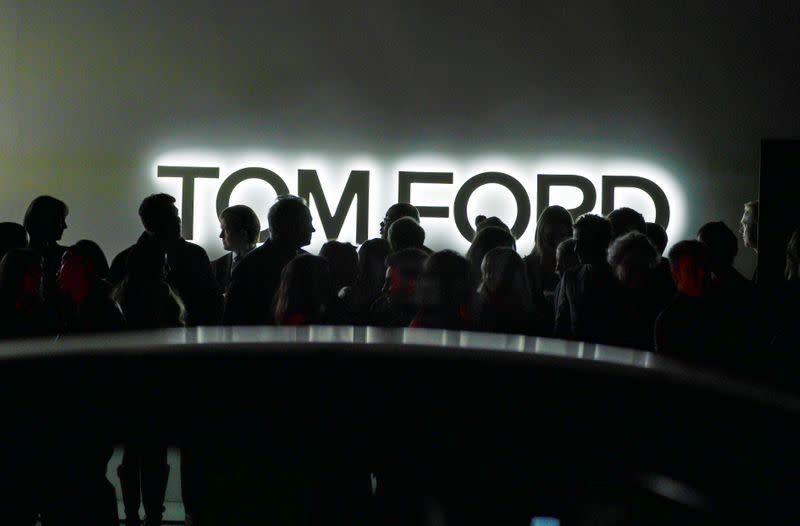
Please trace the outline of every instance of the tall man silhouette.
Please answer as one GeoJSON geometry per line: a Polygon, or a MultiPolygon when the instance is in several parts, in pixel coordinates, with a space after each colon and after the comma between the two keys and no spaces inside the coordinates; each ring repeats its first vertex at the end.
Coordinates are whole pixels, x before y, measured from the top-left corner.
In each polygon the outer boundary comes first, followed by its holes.
{"type": "Polygon", "coordinates": [[[256,247],[261,229],[258,217],[252,209],[244,205],[235,205],[224,209],[220,215],[220,238],[223,244],[223,248],[229,252],[223,256],[211,262],[214,275],[220,290],[224,293],[228,288],[233,270],[246,255],[256,247]]]}
{"type": "Polygon", "coordinates": [[[286,195],[278,198],[268,212],[268,220],[270,231],[270,238],[243,258],[233,271],[226,295],[223,322],[230,325],[274,324],[273,306],[274,296],[279,284],[282,270],[295,256],[302,252],[301,248],[309,244],[314,231],[311,214],[304,199],[296,196],[286,195]]]}
{"type": "MultiPolygon", "coordinates": [[[[186,326],[212,325],[220,321],[222,306],[222,298],[213,275],[209,258],[203,248],[187,241],[181,237],[181,223],[174,197],[163,193],[152,195],[144,199],[139,208],[139,214],[145,231],[139,238],[136,244],[155,243],[165,252],[168,266],[167,281],[183,301],[186,311],[186,326]]],[[[109,276],[112,284],[117,285],[127,274],[128,257],[133,245],[116,256],[112,263],[109,276]]]]}

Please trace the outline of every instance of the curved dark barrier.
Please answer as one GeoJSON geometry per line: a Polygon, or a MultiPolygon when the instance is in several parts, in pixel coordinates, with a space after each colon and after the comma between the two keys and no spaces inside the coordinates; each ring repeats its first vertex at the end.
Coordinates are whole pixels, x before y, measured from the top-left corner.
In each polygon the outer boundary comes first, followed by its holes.
{"type": "Polygon", "coordinates": [[[791,515],[800,461],[795,451],[800,438],[797,399],[709,374],[694,372],[647,353],[576,342],[491,334],[342,327],[232,328],[219,327],[43,341],[10,342],[0,345],[0,406],[3,424],[0,475],[0,524],[25,523],[26,515],[42,509],[51,524],[72,520],[101,524],[113,493],[104,476],[112,445],[137,439],[181,448],[183,499],[198,524],[531,524],[534,517],[558,519],[560,524],[703,524],[763,522],[791,515]]]}

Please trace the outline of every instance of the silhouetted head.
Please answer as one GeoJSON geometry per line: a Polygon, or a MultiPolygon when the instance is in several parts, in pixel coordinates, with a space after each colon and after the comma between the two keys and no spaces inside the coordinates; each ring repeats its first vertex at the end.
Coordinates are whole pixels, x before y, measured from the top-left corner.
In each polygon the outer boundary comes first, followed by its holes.
{"type": "Polygon", "coordinates": [[[388,239],[388,233],[391,226],[395,221],[403,217],[411,217],[419,223],[420,219],[419,211],[415,206],[408,203],[396,203],[387,210],[384,218],[380,224],[380,234],[383,239],[388,239]]]}
{"type": "Polygon", "coordinates": [[[379,293],[384,281],[384,277],[386,272],[386,259],[391,251],[388,241],[382,238],[375,238],[366,241],[359,247],[358,254],[358,284],[368,296],[379,293]]]}
{"type": "Polygon", "coordinates": [[[481,265],[486,254],[491,250],[495,248],[504,247],[514,249],[516,248],[516,241],[513,235],[507,230],[496,227],[488,227],[479,231],[476,235],[466,255],[469,261],[473,280],[477,286],[481,278],[481,265]]]}
{"type": "Polygon", "coordinates": [[[699,297],[706,293],[708,280],[710,279],[711,268],[709,250],[706,244],[695,240],[686,240],[675,244],[670,250],[668,256],[673,277],[679,292],[688,296],[699,297]]]}
{"type": "Polygon", "coordinates": [[[167,242],[176,240],[181,237],[181,220],[179,216],[178,208],[175,205],[175,198],[167,194],[162,193],[151,195],[145,198],[142,202],[139,208],[139,215],[144,228],[149,233],[156,237],[160,241],[167,242]]]}
{"type": "Polygon", "coordinates": [[[543,256],[550,256],[554,258],[556,249],[561,242],[571,237],[573,230],[573,220],[571,214],[563,207],[557,205],[553,205],[545,208],[542,212],[536,224],[535,237],[535,244],[533,249],[533,253],[543,256]]]}
{"type": "Polygon", "coordinates": [[[800,228],[794,230],[787,245],[786,254],[786,261],[785,276],[788,281],[795,281],[800,280],[800,228]]]}
{"type": "Polygon", "coordinates": [[[61,266],[57,274],[57,282],[60,290],[68,296],[74,304],[80,305],[89,294],[93,292],[103,280],[108,279],[109,269],[107,260],[101,248],[95,242],[88,240],[81,240],[66,250],[62,258],[61,266]]]}
{"type": "Polygon", "coordinates": [[[428,257],[427,253],[417,248],[408,248],[393,253],[388,256],[386,260],[386,276],[383,292],[392,298],[402,298],[403,301],[413,299],[416,292],[417,283],[422,272],[424,264],[428,257]]]}
{"type": "Polygon", "coordinates": [[[334,291],[338,291],[345,286],[350,286],[354,284],[357,278],[358,272],[358,255],[355,247],[349,243],[334,241],[328,241],[320,249],[319,256],[325,258],[328,262],[334,291]]]}
{"type": "Polygon", "coordinates": [[[638,232],[642,234],[646,234],[646,223],[642,214],[633,209],[627,207],[623,207],[614,210],[608,214],[607,218],[610,221],[613,240],[630,232],[638,232]]]}
{"type": "Polygon", "coordinates": [[[152,242],[148,243],[136,243],[128,254],[127,261],[127,278],[137,280],[147,280],[164,281],[169,270],[164,249],[157,244],[152,242]]]}
{"type": "Polygon", "coordinates": [[[278,244],[294,248],[299,248],[310,244],[312,234],[315,230],[312,224],[312,216],[304,198],[292,195],[282,195],[277,198],[268,213],[268,219],[271,240],[278,244]]]}
{"type": "Polygon", "coordinates": [[[317,323],[322,320],[335,296],[328,263],[326,259],[308,254],[302,254],[297,256],[286,265],[281,274],[281,279],[275,300],[275,319],[278,324],[285,325],[301,325],[317,323]]]}
{"type": "Polygon", "coordinates": [[[738,241],[736,236],[733,231],[720,221],[706,223],[697,232],[696,240],[705,244],[708,248],[712,270],[717,271],[731,267],[738,252],[738,241]]]}
{"type": "MultiPolygon", "coordinates": [[[[476,217],[476,229],[475,236],[480,231],[486,228],[494,227],[504,229],[510,233],[511,231],[507,224],[497,217],[493,216],[488,217],[481,215],[476,217]]],[[[473,238],[474,241],[474,235],[473,238]]]]}
{"type": "Polygon", "coordinates": [[[24,227],[19,224],[11,222],[0,222],[0,260],[10,249],[23,249],[28,247],[28,235],[24,227]]]}
{"type": "Polygon", "coordinates": [[[260,222],[257,215],[250,207],[243,205],[235,205],[229,207],[222,211],[219,218],[220,224],[220,231],[219,238],[222,239],[224,249],[238,254],[251,250],[258,242],[261,229],[260,222]]]}
{"type": "Polygon", "coordinates": [[[411,217],[401,217],[392,223],[389,228],[387,237],[392,251],[396,251],[408,248],[423,248],[425,239],[425,231],[417,221],[411,217]]]}
{"type": "Polygon", "coordinates": [[[740,222],[741,226],[740,231],[745,246],[754,250],[758,251],[758,229],[759,207],[759,200],[749,202],[744,204],[744,212],[740,222]]]}
{"type": "Polygon", "coordinates": [[[555,270],[559,277],[563,276],[564,272],[581,264],[575,251],[576,242],[574,238],[569,238],[560,243],[556,251],[556,265],[555,270]]]}
{"type": "Polygon", "coordinates": [[[66,221],[69,211],[67,205],[62,201],[50,196],[44,195],[36,198],[29,204],[24,217],[23,224],[29,235],[31,245],[54,242],[61,239],[64,231],[67,227],[66,221]]]}
{"type": "Polygon", "coordinates": [[[646,225],[646,235],[656,249],[659,256],[662,256],[668,243],[668,236],[666,230],[660,224],[649,222],[646,225]]]}
{"type": "Polygon", "coordinates": [[[0,262],[0,290],[5,300],[14,302],[18,304],[41,300],[42,260],[40,255],[30,249],[10,249],[0,262]]]}
{"type": "Polygon", "coordinates": [[[581,264],[593,264],[604,263],[606,260],[608,247],[611,239],[611,226],[609,221],[601,216],[592,214],[583,214],[575,223],[573,229],[575,244],[575,253],[578,259],[581,264]]]}
{"type": "Polygon", "coordinates": [[[608,256],[608,261],[616,277],[625,287],[633,289],[640,289],[645,286],[652,271],[658,265],[659,257],[655,248],[646,236],[639,232],[629,232],[613,241],[609,247],[608,256]]]}
{"type": "Polygon", "coordinates": [[[456,311],[462,306],[470,306],[473,290],[470,265],[467,259],[451,250],[444,250],[430,255],[423,266],[423,270],[418,287],[418,303],[425,308],[441,309],[456,311]]]}
{"type": "Polygon", "coordinates": [[[533,305],[525,264],[521,256],[512,248],[501,247],[490,250],[485,256],[481,265],[482,277],[478,291],[485,299],[499,301],[506,305],[515,307],[531,312],[533,305]]]}

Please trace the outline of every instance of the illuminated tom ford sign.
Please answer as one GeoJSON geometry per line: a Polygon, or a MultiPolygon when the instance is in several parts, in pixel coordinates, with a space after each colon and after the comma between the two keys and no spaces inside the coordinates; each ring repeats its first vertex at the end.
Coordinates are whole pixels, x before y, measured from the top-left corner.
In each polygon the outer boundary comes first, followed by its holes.
{"type": "Polygon", "coordinates": [[[437,158],[401,160],[393,166],[367,159],[343,161],[336,166],[319,159],[241,159],[232,163],[220,156],[216,162],[208,156],[174,155],[158,158],[156,165],[157,180],[171,186],[161,190],[179,194],[184,237],[210,243],[217,230],[216,216],[229,205],[241,203],[251,205],[263,217],[274,196],[295,193],[309,200],[317,229],[315,246],[329,239],[339,239],[360,243],[377,234],[377,227],[387,207],[395,202],[409,202],[417,205],[431,244],[458,247],[472,238],[474,217],[479,213],[498,216],[509,224],[517,238],[531,238],[535,219],[549,204],[562,204],[576,216],[586,212],[607,213],[619,206],[631,206],[643,212],[648,220],[656,222],[674,232],[676,206],[680,210],[682,200],[671,177],[649,163],[594,160],[584,158],[544,160],[525,168],[523,163],[494,158],[475,163],[455,163],[437,158]]]}

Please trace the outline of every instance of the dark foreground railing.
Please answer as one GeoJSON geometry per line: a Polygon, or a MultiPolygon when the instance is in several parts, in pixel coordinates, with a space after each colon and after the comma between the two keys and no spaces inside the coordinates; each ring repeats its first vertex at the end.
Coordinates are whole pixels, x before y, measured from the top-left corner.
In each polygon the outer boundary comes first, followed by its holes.
{"type": "Polygon", "coordinates": [[[104,475],[112,446],[125,443],[166,445],[181,449],[181,486],[184,502],[197,524],[530,524],[533,517],[552,517],[564,524],[610,524],[741,523],[791,519],[800,470],[800,402],[789,396],[677,365],[648,353],[574,342],[507,335],[343,327],[263,328],[219,327],[40,341],[11,342],[0,344],[0,524],[24,523],[32,514],[42,513],[46,523],[107,524],[117,500],[104,475]]]}

